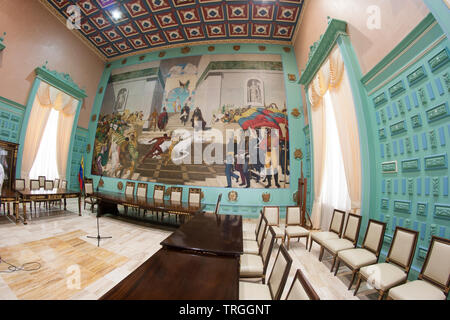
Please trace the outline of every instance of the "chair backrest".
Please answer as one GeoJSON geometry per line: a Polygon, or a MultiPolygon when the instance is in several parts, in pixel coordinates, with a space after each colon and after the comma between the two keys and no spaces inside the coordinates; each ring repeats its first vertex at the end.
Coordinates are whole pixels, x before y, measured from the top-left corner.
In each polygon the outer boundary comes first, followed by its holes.
{"type": "Polygon", "coordinates": [[[261,227],[260,225],[259,231],[257,235],[257,242],[259,246],[259,248],[261,248],[261,244],[265,236],[268,224],[267,219],[264,217],[263,216],[261,223],[261,227]]]}
{"type": "Polygon", "coordinates": [[[362,218],[360,215],[349,213],[347,219],[347,221],[343,236],[343,238],[348,240],[352,242],[356,245],[359,236],[361,220],[362,218]]]}
{"type": "Polygon", "coordinates": [[[341,236],[344,222],[345,214],[345,212],[337,209],[334,209],[333,213],[332,218],[329,229],[330,232],[333,232],[341,236]]]}
{"type": "Polygon", "coordinates": [[[59,188],[60,183],[60,179],[58,178],[57,177],[54,181],[54,188],[59,188]]]}
{"type": "Polygon", "coordinates": [[[180,202],[182,201],[182,188],[180,187],[171,187],[170,195],[170,199],[171,201],[180,202]]]}
{"type": "Polygon", "coordinates": [[[189,188],[188,204],[191,205],[200,205],[202,192],[200,188],[189,188]]]}
{"type": "Polygon", "coordinates": [[[16,179],[15,182],[15,190],[16,190],[20,191],[25,189],[25,180],[23,179],[16,179]]]}
{"type": "Polygon", "coordinates": [[[134,182],[126,182],[125,195],[128,196],[134,196],[134,194],[135,186],[136,186],[134,182]]]}
{"type": "Polygon", "coordinates": [[[215,209],[214,213],[217,215],[218,214],[219,214],[220,205],[222,196],[222,194],[219,194],[215,209]]]}
{"type": "Polygon", "coordinates": [[[269,230],[266,237],[265,238],[260,251],[260,254],[263,261],[264,266],[263,267],[263,274],[265,274],[268,266],[273,247],[275,241],[275,237],[276,235],[272,227],[269,227],[269,230]]]}
{"type": "Polygon", "coordinates": [[[62,179],[60,188],[63,189],[67,189],[67,180],[63,180],[62,179]]]}
{"type": "Polygon", "coordinates": [[[321,300],[317,294],[313,288],[300,269],[298,269],[295,276],[290,289],[286,297],[286,300],[321,300]]]}
{"type": "Polygon", "coordinates": [[[85,191],[85,195],[88,195],[93,193],[94,191],[93,184],[93,180],[91,179],[85,179],[84,183],[85,191]]]}
{"type": "Polygon", "coordinates": [[[386,260],[387,263],[393,263],[404,269],[408,273],[412,262],[413,258],[416,247],[418,235],[417,231],[412,230],[400,227],[396,227],[392,242],[386,260]]]}
{"type": "Polygon", "coordinates": [[[52,190],[53,188],[53,181],[51,180],[45,180],[44,189],[47,190],[52,190]]]}
{"type": "Polygon", "coordinates": [[[147,196],[148,184],[144,183],[138,183],[137,187],[137,191],[136,193],[137,197],[141,197],[141,198],[145,197],[146,198],[147,196]]]}
{"type": "Polygon", "coordinates": [[[30,180],[30,190],[39,190],[40,188],[39,180],[30,180]]]}
{"type": "Polygon", "coordinates": [[[449,291],[450,277],[450,240],[441,237],[433,236],[432,237],[427,255],[420,274],[419,273],[419,278],[430,282],[435,285],[439,287],[448,295],[449,291]]]}
{"type": "Polygon", "coordinates": [[[287,226],[292,225],[301,225],[301,208],[298,206],[288,206],[286,209],[286,224],[287,226]]]}
{"type": "Polygon", "coordinates": [[[46,177],[44,176],[40,176],[38,177],[39,185],[40,189],[41,187],[45,187],[45,185],[46,177]]]}
{"type": "Polygon", "coordinates": [[[263,215],[262,212],[261,212],[258,217],[256,224],[255,233],[256,237],[258,235],[262,220],[263,215]]]}
{"type": "Polygon", "coordinates": [[[281,244],[268,281],[268,286],[273,300],[279,300],[281,297],[292,263],[292,259],[289,254],[287,250],[283,244],[281,244]]]}
{"type": "Polygon", "coordinates": [[[164,199],[165,187],[166,186],[160,185],[155,185],[154,188],[153,195],[153,199],[156,200],[162,200],[164,199]]]}
{"type": "Polygon", "coordinates": [[[370,218],[363,242],[362,247],[363,248],[372,252],[378,257],[381,251],[385,232],[386,227],[386,223],[371,219],[370,218]]]}
{"type": "Polygon", "coordinates": [[[267,220],[268,225],[271,226],[279,226],[280,215],[279,212],[279,207],[275,206],[268,206],[263,208],[263,213],[267,220]]]}

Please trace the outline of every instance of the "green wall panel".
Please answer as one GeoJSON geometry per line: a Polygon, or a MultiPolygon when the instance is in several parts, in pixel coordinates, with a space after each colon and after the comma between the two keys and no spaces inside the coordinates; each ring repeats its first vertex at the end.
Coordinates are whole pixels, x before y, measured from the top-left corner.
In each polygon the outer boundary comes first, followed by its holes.
{"type": "Polygon", "coordinates": [[[15,143],[19,143],[20,133],[22,125],[25,107],[20,105],[5,98],[0,97],[0,140],[2,140],[15,143]]]}
{"type": "MultiPolygon", "coordinates": [[[[82,157],[86,157],[85,153],[87,145],[88,133],[87,129],[82,128],[77,126],[73,143],[72,153],[72,157],[69,170],[70,174],[68,178],[68,183],[69,189],[73,189],[78,190],[80,189],[78,177],[79,170],[82,157]]],[[[84,163],[86,160],[84,158],[84,163]]]]}

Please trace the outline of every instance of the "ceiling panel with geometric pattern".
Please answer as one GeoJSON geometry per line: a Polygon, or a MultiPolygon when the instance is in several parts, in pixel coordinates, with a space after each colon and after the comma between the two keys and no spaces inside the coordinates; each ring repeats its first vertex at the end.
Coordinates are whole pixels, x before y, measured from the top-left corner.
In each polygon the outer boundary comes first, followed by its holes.
{"type": "Polygon", "coordinates": [[[223,40],[236,41],[258,41],[268,43],[291,43],[303,5],[303,0],[256,0],[250,1],[232,0],[79,0],[46,0],[50,5],[64,20],[69,17],[68,8],[75,4],[79,6],[81,14],[81,30],[76,30],[108,59],[175,44],[187,44],[195,42],[223,40]]]}

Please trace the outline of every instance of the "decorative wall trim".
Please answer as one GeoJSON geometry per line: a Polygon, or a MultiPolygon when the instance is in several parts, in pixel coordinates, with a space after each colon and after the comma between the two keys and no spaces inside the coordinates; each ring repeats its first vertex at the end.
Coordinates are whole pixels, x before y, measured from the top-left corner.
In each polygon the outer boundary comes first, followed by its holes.
{"type": "Polygon", "coordinates": [[[335,19],[329,20],[327,29],[317,42],[315,42],[313,46],[310,47],[309,59],[305,69],[302,73],[299,83],[307,87],[315,75],[322,64],[326,59],[333,48],[339,36],[343,35],[347,35],[346,31],[347,29],[347,22],[335,19]]]}
{"type": "Polygon", "coordinates": [[[445,48],[436,55],[429,60],[429,62],[428,62],[432,71],[433,72],[434,72],[446,64],[450,61],[449,53],[447,48],[445,48]]]}
{"type": "Polygon", "coordinates": [[[406,213],[411,213],[411,201],[395,200],[394,201],[394,211],[406,213]]]}
{"type": "Polygon", "coordinates": [[[4,43],[4,36],[6,36],[6,31],[5,33],[4,31],[3,36],[0,37],[0,52],[6,48],[6,45],[4,43]]]}
{"type": "Polygon", "coordinates": [[[391,136],[394,136],[404,132],[407,131],[406,124],[407,123],[403,120],[401,121],[396,123],[390,126],[391,136]]]}
{"type": "Polygon", "coordinates": [[[450,219],[450,205],[446,204],[440,204],[436,203],[434,209],[434,216],[435,218],[450,219]]]}
{"type": "Polygon", "coordinates": [[[400,81],[396,83],[396,84],[389,88],[390,97],[393,98],[400,94],[401,93],[405,91],[405,87],[403,81],[403,80],[400,81]]]}
{"type": "Polygon", "coordinates": [[[430,109],[426,111],[427,118],[429,123],[431,123],[440,120],[449,116],[450,116],[450,113],[448,104],[447,102],[430,109]]]}
{"type": "Polygon", "coordinates": [[[384,91],[383,93],[382,93],[374,98],[373,100],[374,106],[375,108],[386,103],[388,100],[384,91]]]}
{"type": "Polygon", "coordinates": [[[408,83],[410,87],[417,83],[421,80],[427,77],[427,75],[424,67],[423,65],[408,75],[407,76],[408,83]]]}
{"type": "Polygon", "coordinates": [[[430,170],[447,169],[448,165],[447,154],[441,154],[437,155],[434,155],[428,156],[424,158],[425,166],[425,170],[430,170]]]}
{"type": "Polygon", "coordinates": [[[402,172],[409,172],[416,171],[420,171],[420,162],[418,158],[414,159],[410,159],[404,160],[401,162],[402,172]]]}
{"type": "Polygon", "coordinates": [[[397,164],[397,160],[393,161],[385,162],[381,164],[382,172],[383,173],[397,173],[398,171],[397,164]]]}
{"type": "Polygon", "coordinates": [[[417,215],[422,216],[427,216],[428,207],[428,203],[426,202],[418,202],[417,205],[417,215]]]}
{"type": "Polygon", "coordinates": [[[27,108],[23,105],[8,99],[4,97],[0,96],[0,102],[2,102],[16,108],[24,109],[27,108]]]}

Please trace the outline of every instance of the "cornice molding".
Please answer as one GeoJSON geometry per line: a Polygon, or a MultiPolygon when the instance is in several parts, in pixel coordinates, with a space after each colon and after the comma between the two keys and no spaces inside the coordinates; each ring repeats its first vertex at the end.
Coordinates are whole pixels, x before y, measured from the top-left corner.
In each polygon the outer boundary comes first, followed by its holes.
{"type": "Polygon", "coordinates": [[[339,36],[344,35],[346,36],[347,22],[341,20],[335,19],[329,20],[327,29],[320,39],[313,44],[310,48],[309,58],[305,69],[302,73],[299,83],[306,87],[310,83],[322,64],[326,59],[333,48],[339,36]]]}
{"type": "Polygon", "coordinates": [[[4,32],[2,37],[1,35],[0,38],[0,52],[6,48],[6,44],[5,46],[3,42],[4,40],[5,35],[6,37],[6,32],[4,32]]]}
{"type": "Polygon", "coordinates": [[[72,79],[69,74],[64,73],[60,73],[56,71],[49,70],[47,67],[47,61],[46,64],[41,67],[36,68],[35,71],[37,77],[60,89],[78,99],[81,100],[87,97],[85,90],[80,88],[72,79]]]}

